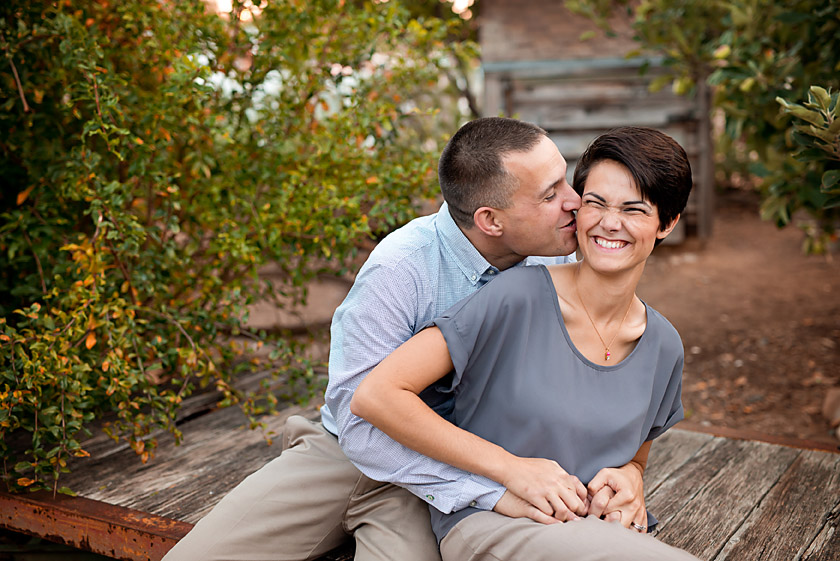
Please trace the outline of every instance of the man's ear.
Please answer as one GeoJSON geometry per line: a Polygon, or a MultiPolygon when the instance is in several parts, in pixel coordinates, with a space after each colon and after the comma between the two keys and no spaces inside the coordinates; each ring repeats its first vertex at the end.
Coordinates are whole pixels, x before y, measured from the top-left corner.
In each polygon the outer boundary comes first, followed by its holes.
{"type": "Polygon", "coordinates": [[[675,227],[680,220],[681,214],[678,214],[671,222],[666,228],[662,229],[656,235],[657,239],[663,239],[668,236],[675,227]]]}
{"type": "Polygon", "coordinates": [[[473,216],[473,220],[476,227],[483,233],[488,236],[497,237],[501,235],[503,229],[498,214],[498,210],[490,207],[481,207],[476,210],[473,216]]]}

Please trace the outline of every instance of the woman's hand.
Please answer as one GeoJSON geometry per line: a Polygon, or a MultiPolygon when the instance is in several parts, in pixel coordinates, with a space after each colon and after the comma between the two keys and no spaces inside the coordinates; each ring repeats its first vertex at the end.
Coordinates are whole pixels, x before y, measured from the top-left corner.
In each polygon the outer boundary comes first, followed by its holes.
{"type": "Polygon", "coordinates": [[[645,506],[642,472],[641,467],[632,461],[621,468],[605,468],[598,472],[590,482],[588,488],[591,497],[589,514],[620,523],[627,528],[633,524],[646,529],[647,517],[645,506]]]}
{"type": "MultiPolygon", "coordinates": [[[[588,509],[587,490],[577,477],[569,474],[555,461],[539,458],[522,458],[514,456],[500,483],[506,487],[508,491],[531,504],[542,513],[562,522],[576,519],[587,514],[588,509]]],[[[527,517],[537,520],[532,515],[527,517]]]]}

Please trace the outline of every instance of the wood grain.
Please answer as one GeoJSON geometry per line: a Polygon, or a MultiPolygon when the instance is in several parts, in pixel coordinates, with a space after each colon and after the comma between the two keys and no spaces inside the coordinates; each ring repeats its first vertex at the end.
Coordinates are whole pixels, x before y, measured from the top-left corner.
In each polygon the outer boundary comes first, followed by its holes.
{"type": "MultiPolygon", "coordinates": [[[[693,463],[704,463],[718,468],[711,478],[707,476],[696,482],[681,481],[697,490],[681,505],[675,515],[665,522],[658,536],[662,541],[686,550],[703,559],[713,559],[721,550],[753,510],[802,452],[795,449],[748,441],[726,441],[705,454],[698,455],[693,463]]],[[[658,491],[662,492],[666,485],[662,484],[658,491]]],[[[687,494],[681,487],[681,496],[687,494]]]]}
{"type": "Polygon", "coordinates": [[[661,484],[669,478],[674,471],[693,458],[702,448],[710,443],[714,438],[710,435],[680,430],[670,430],[656,440],[652,444],[649,460],[644,476],[644,486],[647,496],[651,495],[661,484]]]}
{"type": "Polygon", "coordinates": [[[726,545],[716,561],[732,560],[799,559],[827,524],[829,515],[840,499],[840,456],[821,452],[802,452],[771,490],[760,502],[726,545]]]}
{"type": "Polygon", "coordinates": [[[303,413],[311,418],[318,413],[315,407],[304,409],[290,406],[279,415],[262,417],[268,431],[274,431],[273,443],[269,446],[260,431],[248,430],[246,417],[236,408],[223,409],[192,420],[183,425],[184,443],[176,447],[170,438],[162,442],[156,456],[146,464],[141,464],[132,450],[123,447],[114,453],[75,464],[63,483],[81,495],[93,499],[191,523],[197,522],[228,492],[243,479],[281,453],[281,431],[288,416],[303,413]]]}

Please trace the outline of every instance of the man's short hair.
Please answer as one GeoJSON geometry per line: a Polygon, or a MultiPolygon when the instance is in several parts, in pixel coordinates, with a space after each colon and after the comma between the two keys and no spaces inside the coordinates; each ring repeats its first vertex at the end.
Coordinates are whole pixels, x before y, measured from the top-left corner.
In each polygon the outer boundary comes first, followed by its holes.
{"type": "Polygon", "coordinates": [[[657,206],[661,232],[685,209],[692,186],[692,172],[686,152],[672,137],[652,128],[628,126],[610,130],[594,140],[579,159],[574,172],[573,189],[582,196],[590,170],[598,163],[607,160],[621,164],[629,171],[643,198],[657,206]]]}
{"type": "Polygon", "coordinates": [[[474,225],[473,218],[475,211],[484,206],[503,209],[510,207],[511,197],[518,187],[518,179],[506,170],[503,161],[505,155],[516,152],[527,152],[534,148],[547,133],[538,126],[515,119],[496,117],[474,119],[462,126],[452,137],[444,148],[439,161],[439,180],[443,196],[456,223],[467,229],[474,225]]]}

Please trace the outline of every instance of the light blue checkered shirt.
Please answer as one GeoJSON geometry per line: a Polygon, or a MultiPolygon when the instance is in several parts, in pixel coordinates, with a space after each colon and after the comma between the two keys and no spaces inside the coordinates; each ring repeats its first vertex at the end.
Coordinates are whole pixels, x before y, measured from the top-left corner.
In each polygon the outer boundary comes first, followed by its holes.
{"type": "MultiPolygon", "coordinates": [[[[347,456],[368,478],[399,484],[445,513],[460,510],[468,506],[491,510],[504,492],[505,488],[493,481],[455,468],[422,455],[399,444],[361,418],[352,415],[349,405],[354,391],[368,372],[430,320],[439,316],[451,306],[474,292],[499,272],[473,246],[452,219],[445,202],[438,213],[416,219],[386,237],[373,251],[361,269],[347,297],[337,309],[332,320],[328,387],[325,394],[326,404],[321,411],[324,426],[339,437],[340,445],[347,456]]],[[[568,258],[530,257],[518,265],[553,264],[575,260],[572,256],[568,258]]]]}

